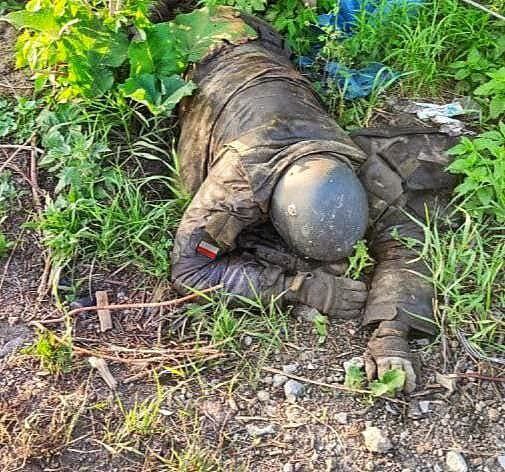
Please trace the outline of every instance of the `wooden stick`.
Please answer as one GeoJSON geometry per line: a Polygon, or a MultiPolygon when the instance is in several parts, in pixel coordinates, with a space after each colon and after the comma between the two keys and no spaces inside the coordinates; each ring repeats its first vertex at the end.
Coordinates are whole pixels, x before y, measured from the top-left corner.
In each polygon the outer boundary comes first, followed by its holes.
{"type": "Polygon", "coordinates": [[[77,308],[68,312],[68,316],[72,316],[82,312],[90,311],[94,311],[98,309],[118,310],[140,308],[151,308],[171,306],[186,302],[197,298],[204,294],[216,291],[224,286],[220,284],[183,297],[169,301],[159,302],[134,303],[128,304],[114,304],[97,307],[99,306],[83,307],[77,308]]]}
{"type": "Polygon", "coordinates": [[[97,311],[99,319],[100,327],[100,332],[105,332],[113,327],[110,309],[106,308],[109,304],[107,291],[97,291],[95,294],[97,307],[99,307],[97,311]],[[103,306],[105,308],[99,308],[103,306]]]}
{"type": "Polygon", "coordinates": [[[482,10],[483,11],[501,20],[505,21],[505,17],[483,5],[472,0],[460,0],[463,1],[463,2],[482,10]]]}
{"type": "MultiPolygon", "coordinates": [[[[93,311],[100,309],[116,310],[140,308],[151,308],[171,306],[178,305],[178,304],[193,300],[204,294],[216,291],[224,286],[220,284],[180,298],[168,301],[160,302],[143,303],[121,304],[113,304],[99,307],[97,306],[83,307],[77,308],[68,312],[67,316],[73,316],[82,312],[93,311]]],[[[64,322],[65,317],[60,317],[56,318],[36,321],[41,325],[64,322]]]]}

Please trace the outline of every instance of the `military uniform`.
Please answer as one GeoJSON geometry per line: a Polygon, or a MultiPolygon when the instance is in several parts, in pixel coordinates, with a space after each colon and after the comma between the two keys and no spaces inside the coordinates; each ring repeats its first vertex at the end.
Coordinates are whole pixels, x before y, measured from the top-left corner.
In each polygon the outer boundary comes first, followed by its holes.
{"type": "MultiPolygon", "coordinates": [[[[181,134],[178,149],[182,181],[194,198],[185,213],[177,233],[172,263],[172,279],[181,293],[190,288],[201,289],[220,284],[230,293],[269,300],[271,296],[280,296],[290,301],[297,301],[290,295],[298,290],[309,272],[319,269],[332,274],[337,266],[303,259],[290,252],[269,224],[269,212],[273,189],[283,172],[298,159],[313,155],[323,155],[352,166],[366,189],[369,202],[369,239],[372,252],[377,262],[364,315],[364,323],[392,321],[382,333],[385,337],[396,334],[396,326],[416,328],[426,332],[433,332],[432,315],[433,288],[417,273],[426,274],[423,262],[413,262],[416,253],[398,241],[398,237],[422,239],[422,230],[407,213],[418,219],[424,218],[426,204],[433,208],[435,201],[453,187],[453,178],[442,171],[448,162],[444,150],[454,144],[453,139],[433,129],[371,129],[358,131],[350,137],[330,117],[310,83],[291,65],[289,52],[280,36],[266,24],[252,17],[244,16],[244,20],[258,32],[258,38],[239,45],[222,44],[190,71],[191,78],[198,86],[197,94],[185,100],[180,109],[181,134]]],[[[357,316],[356,304],[350,303],[348,316],[357,316]]],[[[343,293],[321,293],[321,297],[339,297],[343,293]]],[[[341,288],[349,293],[358,289],[351,284],[341,288]]],[[[384,354],[398,351],[393,343],[384,354]]]]}

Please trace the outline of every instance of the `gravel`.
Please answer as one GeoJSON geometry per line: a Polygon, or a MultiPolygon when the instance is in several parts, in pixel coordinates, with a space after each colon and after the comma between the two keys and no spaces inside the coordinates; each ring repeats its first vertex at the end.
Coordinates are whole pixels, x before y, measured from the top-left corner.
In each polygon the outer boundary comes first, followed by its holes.
{"type": "Polygon", "coordinates": [[[446,464],[448,472],[468,472],[468,467],[464,458],[462,454],[456,451],[449,451],[446,456],[446,464]]]}
{"type": "Polygon", "coordinates": [[[293,403],[303,395],[305,388],[303,384],[297,381],[290,379],[284,385],[284,391],[286,398],[289,402],[293,403]]]}
{"type": "Polygon", "coordinates": [[[382,430],[378,428],[373,426],[368,426],[362,433],[364,438],[365,446],[369,451],[383,454],[389,451],[392,447],[392,443],[382,430]]]}

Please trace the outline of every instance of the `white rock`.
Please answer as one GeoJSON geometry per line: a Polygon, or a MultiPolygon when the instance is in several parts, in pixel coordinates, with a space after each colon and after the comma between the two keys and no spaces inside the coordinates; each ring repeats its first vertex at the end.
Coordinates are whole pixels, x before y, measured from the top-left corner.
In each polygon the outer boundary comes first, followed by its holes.
{"type": "Polygon", "coordinates": [[[446,464],[448,472],[468,472],[468,467],[465,460],[463,456],[460,452],[454,451],[449,451],[446,456],[446,464]]]}
{"type": "Polygon", "coordinates": [[[274,388],[277,388],[283,385],[288,379],[288,377],[284,375],[280,374],[275,374],[273,377],[273,379],[272,384],[274,388]]]}
{"type": "Polygon", "coordinates": [[[500,465],[503,470],[505,470],[505,455],[501,455],[503,456],[498,456],[497,460],[499,465],[500,465]]]}
{"type": "Polygon", "coordinates": [[[294,472],[294,466],[290,463],[285,463],[283,467],[282,472],[294,472]]]}
{"type": "Polygon", "coordinates": [[[299,366],[297,363],[292,363],[294,364],[283,365],[282,367],[282,371],[286,374],[293,374],[297,371],[299,366]]]}
{"type": "Polygon", "coordinates": [[[428,413],[430,410],[430,404],[431,402],[427,400],[423,401],[419,401],[419,407],[420,411],[424,414],[428,413]]]}
{"type": "Polygon", "coordinates": [[[285,395],[287,400],[292,403],[296,402],[296,400],[302,396],[305,389],[304,385],[294,380],[290,379],[284,385],[284,389],[285,395]]]}
{"type": "Polygon", "coordinates": [[[343,362],[343,366],[346,373],[353,366],[360,368],[360,369],[364,367],[364,361],[362,357],[356,356],[347,361],[343,362]]]}
{"type": "Polygon", "coordinates": [[[276,432],[274,425],[270,424],[269,424],[265,426],[260,426],[252,424],[247,424],[246,427],[247,432],[250,436],[255,437],[259,437],[271,434],[275,434],[276,432]]]}
{"type": "Polygon", "coordinates": [[[335,415],[335,419],[339,424],[344,425],[348,424],[348,420],[347,413],[345,412],[340,412],[335,415]]]}
{"type": "Polygon", "coordinates": [[[264,390],[259,390],[257,393],[257,398],[262,402],[266,402],[270,399],[270,395],[268,391],[264,390]]]}
{"type": "Polygon", "coordinates": [[[391,449],[392,447],[391,441],[389,439],[379,428],[373,426],[369,426],[362,432],[364,439],[366,448],[370,451],[380,453],[385,453],[391,449]]]}

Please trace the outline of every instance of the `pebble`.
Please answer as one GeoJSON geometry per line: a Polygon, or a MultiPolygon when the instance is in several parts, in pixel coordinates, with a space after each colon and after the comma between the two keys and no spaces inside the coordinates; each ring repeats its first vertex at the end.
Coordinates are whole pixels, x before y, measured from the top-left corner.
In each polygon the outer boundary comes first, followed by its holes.
{"type": "Polygon", "coordinates": [[[270,395],[268,391],[264,390],[259,390],[257,393],[257,397],[261,402],[265,402],[269,401],[270,397],[270,395]]]}
{"type": "Polygon", "coordinates": [[[498,456],[497,461],[498,463],[505,472],[505,455],[501,455],[503,456],[498,456]]]}
{"type": "Polygon", "coordinates": [[[276,374],[273,376],[272,383],[273,387],[276,388],[277,388],[283,385],[288,379],[288,377],[284,375],[280,374],[276,374]]]}
{"type": "Polygon", "coordinates": [[[282,371],[286,374],[293,374],[297,372],[299,365],[296,363],[292,363],[294,364],[283,365],[282,367],[282,371]]]}
{"type": "Polygon", "coordinates": [[[247,424],[246,427],[247,433],[251,436],[255,437],[259,437],[271,434],[275,434],[276,432],[274,425],[270,424],[265,425],[267,426],[259,426],[252,424],[247,424]]]}
{"type": "Polygon", "coordinates": [[[335,420],[336,420],[338,424],[344,425],[348,424],[348,417],[346,412],[340,412],[335,415],[335,420]]]}
{"type": "Polygon", "coordinates": [[[253,341],[252,337],[250,336],[245,336],[243,340],[243,343],[245,347],[248,347],[252,345],[253,341]]]}
{"type": "Polygon", "coordinates": [[[287,400],[292,403],[296,402],[296,400],[302,396],[305,389],[304,385],[297,381],[290,379],[284,385],[284,389],[285,395],[287,400]]]}
{"type": "Polygon", "coordinates": [[[290,463],[285,463],[283,467],[282,472],[294,472],[294,466],[290,463]]]}
{"type": "Polygon", "coordinates": [[[385,453],[391,449],[392,447],[391,441],[389,439],[379,428],[373,426],[369,426],[362,432],[364,439],[366,448],[370,451],[380,453],[385,453]]]}
{"type": "Polygon", "coordinates": [[[430,404],[431,402],[427,400],[423,400],[425,401],[419,401],[419,407],[420,411],[424,414],[428,413],[430,410],[430,404]]]}
{"type": "Polygon", "coordinates": [[[468,472],[468,467],[464,458],[462,454],[456,451],[449,451],[446,456],[446,464],[448,472],[468,472]]]}
{"type": "Polygon", "coordinates": [[[492,421],[497,421],[500,417],[501,416],[499,410],[498,410],[494,408],[490,408],[487,412],[489,420],[492,421]]]}

